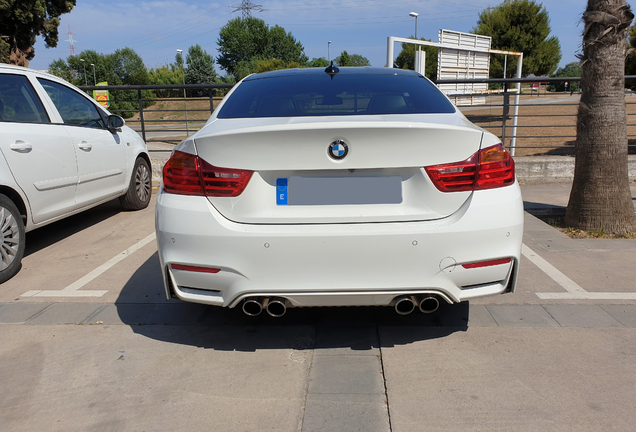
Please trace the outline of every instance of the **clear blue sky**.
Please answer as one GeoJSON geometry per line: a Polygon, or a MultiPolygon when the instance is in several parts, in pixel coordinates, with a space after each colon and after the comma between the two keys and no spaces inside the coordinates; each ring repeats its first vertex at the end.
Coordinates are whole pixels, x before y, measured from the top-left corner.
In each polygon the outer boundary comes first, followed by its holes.
{"type": "MultiPolygon", "coordinates": [[[[481,10],[502,3],[479,0],[252,0],[252,3],[262,5],[264,12],[253,11],[253,16],[261,18],[268,24],[282,26],[302,43],[309,58],[327,57],[329,40],[331,58],[337,57],[344,49],[350,54],[359,54],[368,58],[373,66],[383,67],[386,62],[387,36],[407,37],[414,34],[415,20],[408,15],[412,11],[419,13],[417,35],[437,42],[439,28],[468,32],[475,26],[481,10]]],[[[57,48],[46,49],[42,38],[38,38],[35,57],[29,65],[35,69],[47,69],[51,61],[69,56],[68,24],[74,34],[76,54],[89,49],[105,54],[111,53],[120,48],[130,47],[140,55],[149,68],[173,62],[177,48],[185,51],[192,45],[198,44],[216,58],[218,31],[232,18],[241,16],[241,12],[232,12],[242,1],[236,0],[209,2],[198,0],[169,1],[143,1],[130,3],[89,0],[78,0],[72,12],[61,17],[60,36],[57,48]]],[[[570,0],[550,1],[542,2],[549,14],[552,32],[560,41],[562,52],[561,66],[577,60],[575,54],[580,48],[582,28],[581,18],[586,2],[570,0]]],[[[396,43],[396,55],[400,50],[396,43]]]]}

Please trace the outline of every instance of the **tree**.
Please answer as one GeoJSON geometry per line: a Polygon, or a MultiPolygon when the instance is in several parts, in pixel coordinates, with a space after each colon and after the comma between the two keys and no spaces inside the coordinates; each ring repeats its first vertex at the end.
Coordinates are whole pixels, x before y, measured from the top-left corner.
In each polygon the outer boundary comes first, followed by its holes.
{"type": "Polygon", "coordinates": [[[302,44],[295,39],[291,33],[286,33],[283,27],[275,26],[271,28],[263,20],[252,17],[244,18],[238,18],[231,20],[220,30],[217,42],[219,54],[216,61],[222,68],[239,79],[249,74],[257,71],[257,65],[260,60],[277,59],[282,60],[288,63],[294,61],[301,65],[306,65],[308,59],[304,52],[302,44]]]}
{"type": "MultiPolygon", "coordinates": [[[[558,68],[556,72],[551,76],[556,77],[581,77],[581,67],[580,62],[572,62],[567,64],[564,68],[558,68]]],[[[566,90],[565,85],[565,81],[561,82],[548,85],[548,90],[553,91],[557,91],[562,92],[566,90]]],[[[580,91],[580,84],[576,82],[569,82],[568,84],[570,91],[580,91]]]]}
{"type": "Polygon", "coordinates": [[[298,68],[301,66],[297,62],[293,62],[286,63],[285,61],[277,59],[270,59],[268,60],[262,60],[257,63],[257,73],[261,73],[269,71],[279,70],[281,69],[298,68]]]}
{"type": "MultiPolygon", "coordinates": [[[[496,7],[483,10],[479,15],[477,26],[473,29],[473,33],[492,37],[492,45],[493,49],[523,52],[523,61],[522,76],[533,74],[539,76],[553,73],[561,59],[561,48],[558,40],[555,36],[549,37],[551,31],[548,14],[544,6],[531,0],[511,0],[503,3],[496,7]]],[[[493,55],[491,59],[490,74],[491,78],[501,78],[503,74],[504,55],[493,55]]],[[[515,77],[517,66],[517,56],[508,56],[506,77],[515,77]]]]}
{"type": "Polygon", "coordinates": [[[329,66],[331,64],[330,63],[326,58],[322,57],[320,58],[313,58],[307,63],[307,67],[321,67],[325,68],[329,66]]]}
{"type": "MultiPolygon", "coordinates": [[[[210,55],[197,44],[189,48],[187,58],[186,56],[187,68],[185,71],[185,80],[187,84],[208,84],[215,83],[218,77],[214,68],[214,60],[210,55]]],[[[208,90],[194,92],[198,96],[209,96],[208,90]]]]}
{"type": "MultiPolygon", "coordinates": [[[[402,49],[395,60],[394,65],[399,68],[404,69],[414,70],[415,56],[415,51],[417,48],[415,44],[407,43],[402,42],[402,49]]],[[[426,52],[426,57],[425,76],[432,80],[436,79],[438,62],[438,48],[431,46],[422,46],[421,49],[426,52]]],[[[428,41],[424,37],[419,40],[428,41]]],[[[412,35],[410,38],[415,39],[412,35]]]]}
{"type": "Polygon", "coordinates": [[[346,50],[342,52],[340,56],[337,56],[334,60],[334,61],[338,66],[342,67],[353,66],[351,59],[349,55],[346,50]]]}
{"type": "MultiPolygon", "coordinates": [[[[76,86],[93,85],[93,79],[91,63],[95,65],[95,78],[97,82],[106,82],[110,85],[142,85],[150,83],[150,79],[142,59],[135,51],[129,48],[125,48],[116,51],[112,54],[106,55],[90,50],[84,51],[77,55],[69,56],[66,61],[59,59],[52,62],[49,66],[49,70],[52,74],[62,77],[76,86]],[[84,66],[86,66],[86,75],[84,75],[84,66]],[[83,65],[80,59],[85,60],[83,65]]],[[[137,101],[139,93],[135,90],[118,90],[110,92],[112,101],[109,109],[125,118],[132,117],[139,108],[137,101]]],[[[141,97],[146,101],[142,104],[146,107],[150,105],[155,96],[153,92],[144,89],[141,97]]]]}
{"type": "Polygon", "coordinates": [[[341,55],[335,58],[334,61],[338,66],[344,67],[349,66],[358,67],[369,66],[371,65],[368,59],[362,55],[356,54],[349,54],[346,50],[341,53],[341,55]]]}
{"type": "Polygon", "coordinates": [[[58,28],[60,24],[59,16],[72,10],[76,3],[76,0],[33,0],[29,1],[13,0],[1,0],[0,5],[0,62],[24,66],[28,66],[29,60],[33,59],[35,55],[34,45],[36,41],[36,36],[43,35],[46,47],[56,47],[58,42],[58,28]]]}
{"type": "Polygon", "coordinates": [[[351,60],[354,66],[361,67],[371,66],[370,61],[365,57],[361,55],[357,54],[352,54],[351,56],[351,60]]]}
{"type": "MultiPolygon", "coordinates": [[[[163,65],[156,68],[151,68],[148,72],[148,82],[152,85],[173,85],[182,84],[183,78],[182,70],[179,66],[178,68],[173,64],[168,65],[163,65]]],[[[182,90],[163,90],[155,89],[154,92],[156,96],[161,98],[178,97],[183,95],[182,90]]]]}
{"type": "Polygon", "coordinates": [[[636,231],[636,220],[629,184],[627,159],[628,149],[624,87],[624,65],[626,49],[625,42],[630,24],[634,16],[625,0],[589,0],[583,18],[584,26],[581,58],[582,70],[582,92],[577,119],[577,135],[574,179],[564,222],[571,227],[619,234],[636,231]]]}

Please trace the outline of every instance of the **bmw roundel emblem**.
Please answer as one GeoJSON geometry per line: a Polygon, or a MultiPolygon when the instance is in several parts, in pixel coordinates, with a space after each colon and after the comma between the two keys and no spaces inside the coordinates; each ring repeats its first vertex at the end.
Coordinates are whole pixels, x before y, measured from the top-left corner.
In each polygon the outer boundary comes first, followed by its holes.
{"type": "Polygon", "coordinates": [[[347,156],[349,150],[347,144],[342,140],[335,140],[330,144],[328,149],[328,153],[330,157],[336,160],[340,160],[347,156]]]}

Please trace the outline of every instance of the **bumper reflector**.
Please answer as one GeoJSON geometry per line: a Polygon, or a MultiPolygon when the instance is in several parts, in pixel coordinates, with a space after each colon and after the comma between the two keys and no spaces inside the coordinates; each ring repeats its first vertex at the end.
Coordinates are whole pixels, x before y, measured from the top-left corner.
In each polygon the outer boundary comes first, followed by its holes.
{"type": "Polygon", "coordinates": [[[499,259],[479,262],[466,264],[462,264],[462,268],[463,267],[467,269],[471,269],[492,266],[506,264],[510,262],[512,258],[505,258],[503,259],[499,259]]]}
{"type": "Polygon", "coordinates": [[[202,267],[198,266],[193,266],[177,264],[171,264],[171,268],[174,270],[178,270],[195,272],[208,273],[217,273],[221,270],[217,268],[202,267]]]}

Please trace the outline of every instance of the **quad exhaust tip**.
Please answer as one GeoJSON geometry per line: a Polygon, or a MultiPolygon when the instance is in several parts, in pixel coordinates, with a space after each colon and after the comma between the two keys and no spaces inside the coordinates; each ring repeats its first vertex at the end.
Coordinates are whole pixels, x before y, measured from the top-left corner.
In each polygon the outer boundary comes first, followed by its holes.
{"type": "Polygon", "coordinates": [[[265,309],[269,315],[276,318],[281,317],[286,313],[287,307],[287,300],[283,298],[265,298],[263,299],[254,297],[246,299],[243,303],[242,309],[245,314],[249,316],[259,316],[265,309]]]}
{"type": "Polygon", "coordinates": [[[394,298],[394,307],[396,312],[400,315],[407,315],[411,313],[418,307],[421,312],[426,314],[435,312],[439,307],[439,299],[434,295],[430,295],[419,297],[411,295],[405,295],[394,298]]]}
{"type": "Polygon", "coordinates": [[[259,316],[263,309],[263,304],[260,299],[253,298],[249,298],[244,301],[242,308],[244,313],[249,316],[259,316]]]}
{"type": "Polygon", "coordinates": [[[282,298],[273,298],[268,301],[266,308],[267,312],[270,316],[278,318],[283,316],[286,312],[287,307],[286,304],[286,299],[282,298]]]}
{"type": "Polygon", "coordinates": [[[414,311],[417,304],[417,299],[413,296],[405,295],[396,298],[394,302],[395,311],[400,315],[408,315],[414,311]]]}
{"type": "Polygon", "coordinates": [[[422,313],[432,313],[436,311],[439,307],[439,299],[435,296],[427,296],[422,298],[419,304],[419,308],[422,313]]]}
{"type": "MultiPolygon", "coordinates": [[[[246,315],[255,317],[261,314],[265,309],[270,316],[277,318],[284,316],[287,309],[288,300],[282,297],[262,298],[253,297],[246,299],[243,303],[242,310],[246,315]]],[[[439,307],[440,303],[438,297],[435,295],[417,296],[413,295],[403,295],[395,298],[393,302],[396,313],[400,315],[407,315],[413,312],[417,307],[423,313],[427,314],[435,312],[439,307]]]]}

